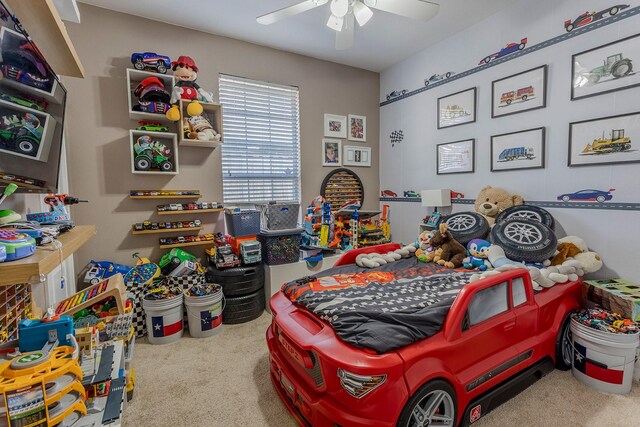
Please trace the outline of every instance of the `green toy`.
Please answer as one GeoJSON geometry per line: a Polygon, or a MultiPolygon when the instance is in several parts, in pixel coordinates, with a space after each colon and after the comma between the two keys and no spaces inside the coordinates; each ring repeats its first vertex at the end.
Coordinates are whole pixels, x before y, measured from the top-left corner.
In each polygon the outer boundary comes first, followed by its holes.
{"type": "Polygon", "coordinates": [[[179,248],[173,248],[173,249],[164,255],[163,255],[158,264],[163,274],[167,274],[176,268],[184,261],[196,261],[196,257],[193,255],[179,248]]]}
{"type": "Polygon", "coordinates": [[[162,143],[158,141],[152,141],[150,135],[141,135],[133,146],[135,152],[134,165],[135,169],[139,171],[146,171],[152,168],[158,168],[164,172],[171,172],[173,169],[173,164],[171,161],[171,151],[162,143]]]}

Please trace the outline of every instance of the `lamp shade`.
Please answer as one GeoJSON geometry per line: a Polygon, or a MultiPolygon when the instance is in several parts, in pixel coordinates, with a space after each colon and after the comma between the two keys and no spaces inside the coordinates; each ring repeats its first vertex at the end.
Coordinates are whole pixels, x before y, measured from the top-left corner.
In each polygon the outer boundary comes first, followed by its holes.
{"type": "Polygon", "coordinates": [[[422,190],[421,195],[421,202],[422,206],[427,207],[440,207],[451,206],[451,191],[448,189],[438,189],[434,190],[422,190]]]}

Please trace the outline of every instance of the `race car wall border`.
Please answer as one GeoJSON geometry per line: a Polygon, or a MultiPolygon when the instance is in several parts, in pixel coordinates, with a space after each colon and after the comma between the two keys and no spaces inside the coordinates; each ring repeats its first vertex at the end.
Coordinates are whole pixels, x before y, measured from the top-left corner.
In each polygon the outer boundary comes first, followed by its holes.
{"type": "MultiPolygon", "coordinates": [[[[532,201],[526,200],[525,204],[548,208],[561,208],[584,209],[607,210],[640,210],[640,203],[610,202],[566,201],[532,201]]],[[[421,203],[421,198],[417,197],[379,197],[380,202],[408,202],[421,203]]],[[[451,199],[451,204],[467,204],[471,205],[475,204],[475,199],[451,199]]]]}
{"type": "MultiPolygon", "coordinates": [[[[447,78],[432,82],[415,90],[411,91],[401,90],[397,96],[380,103],[380,107],[396,102],[458,79],[460,79],[492,67],[528,54],[551,46],[597,29],[614,23],[633,16],[640,14],[640,6],[636,6],[599,20],[591,24],[576,28],[571,31],[531,46],[497,58],[460,73],[451,75],[447,78]]],[[[397,199],[392,200],[397,201],[397,199]]]]}

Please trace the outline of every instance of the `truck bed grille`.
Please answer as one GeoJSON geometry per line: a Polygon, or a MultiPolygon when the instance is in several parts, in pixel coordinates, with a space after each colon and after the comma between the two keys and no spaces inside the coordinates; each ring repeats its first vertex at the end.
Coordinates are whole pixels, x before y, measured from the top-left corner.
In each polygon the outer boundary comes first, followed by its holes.
{"type": "MultiPolygon", "coordinates": [[[[323,382],[322,372],[320,367],[320,363],[315,353],[311,351],[307,351],[308,354],[313,362],[313,368],[303,368],[312,379],[317,387],[323,386],[324,380],[323,382]]],[[[281,328],[276,325],[276,331],[278,338],[282,333],[281,328]]]]}

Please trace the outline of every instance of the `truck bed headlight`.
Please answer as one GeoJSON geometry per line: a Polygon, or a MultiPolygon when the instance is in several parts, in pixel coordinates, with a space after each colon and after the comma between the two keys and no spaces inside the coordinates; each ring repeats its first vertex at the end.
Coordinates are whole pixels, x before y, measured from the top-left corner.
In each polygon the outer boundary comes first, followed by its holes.
{"type": "Polygon", "coordinates": [[[357,398],[361,398],[381,385],[386,381],[387,375],[373,375],[367,376],[354,374],[338,368],[337,374],[340,379],[341,386],[344,388],[347,393],[357,398]]]}

